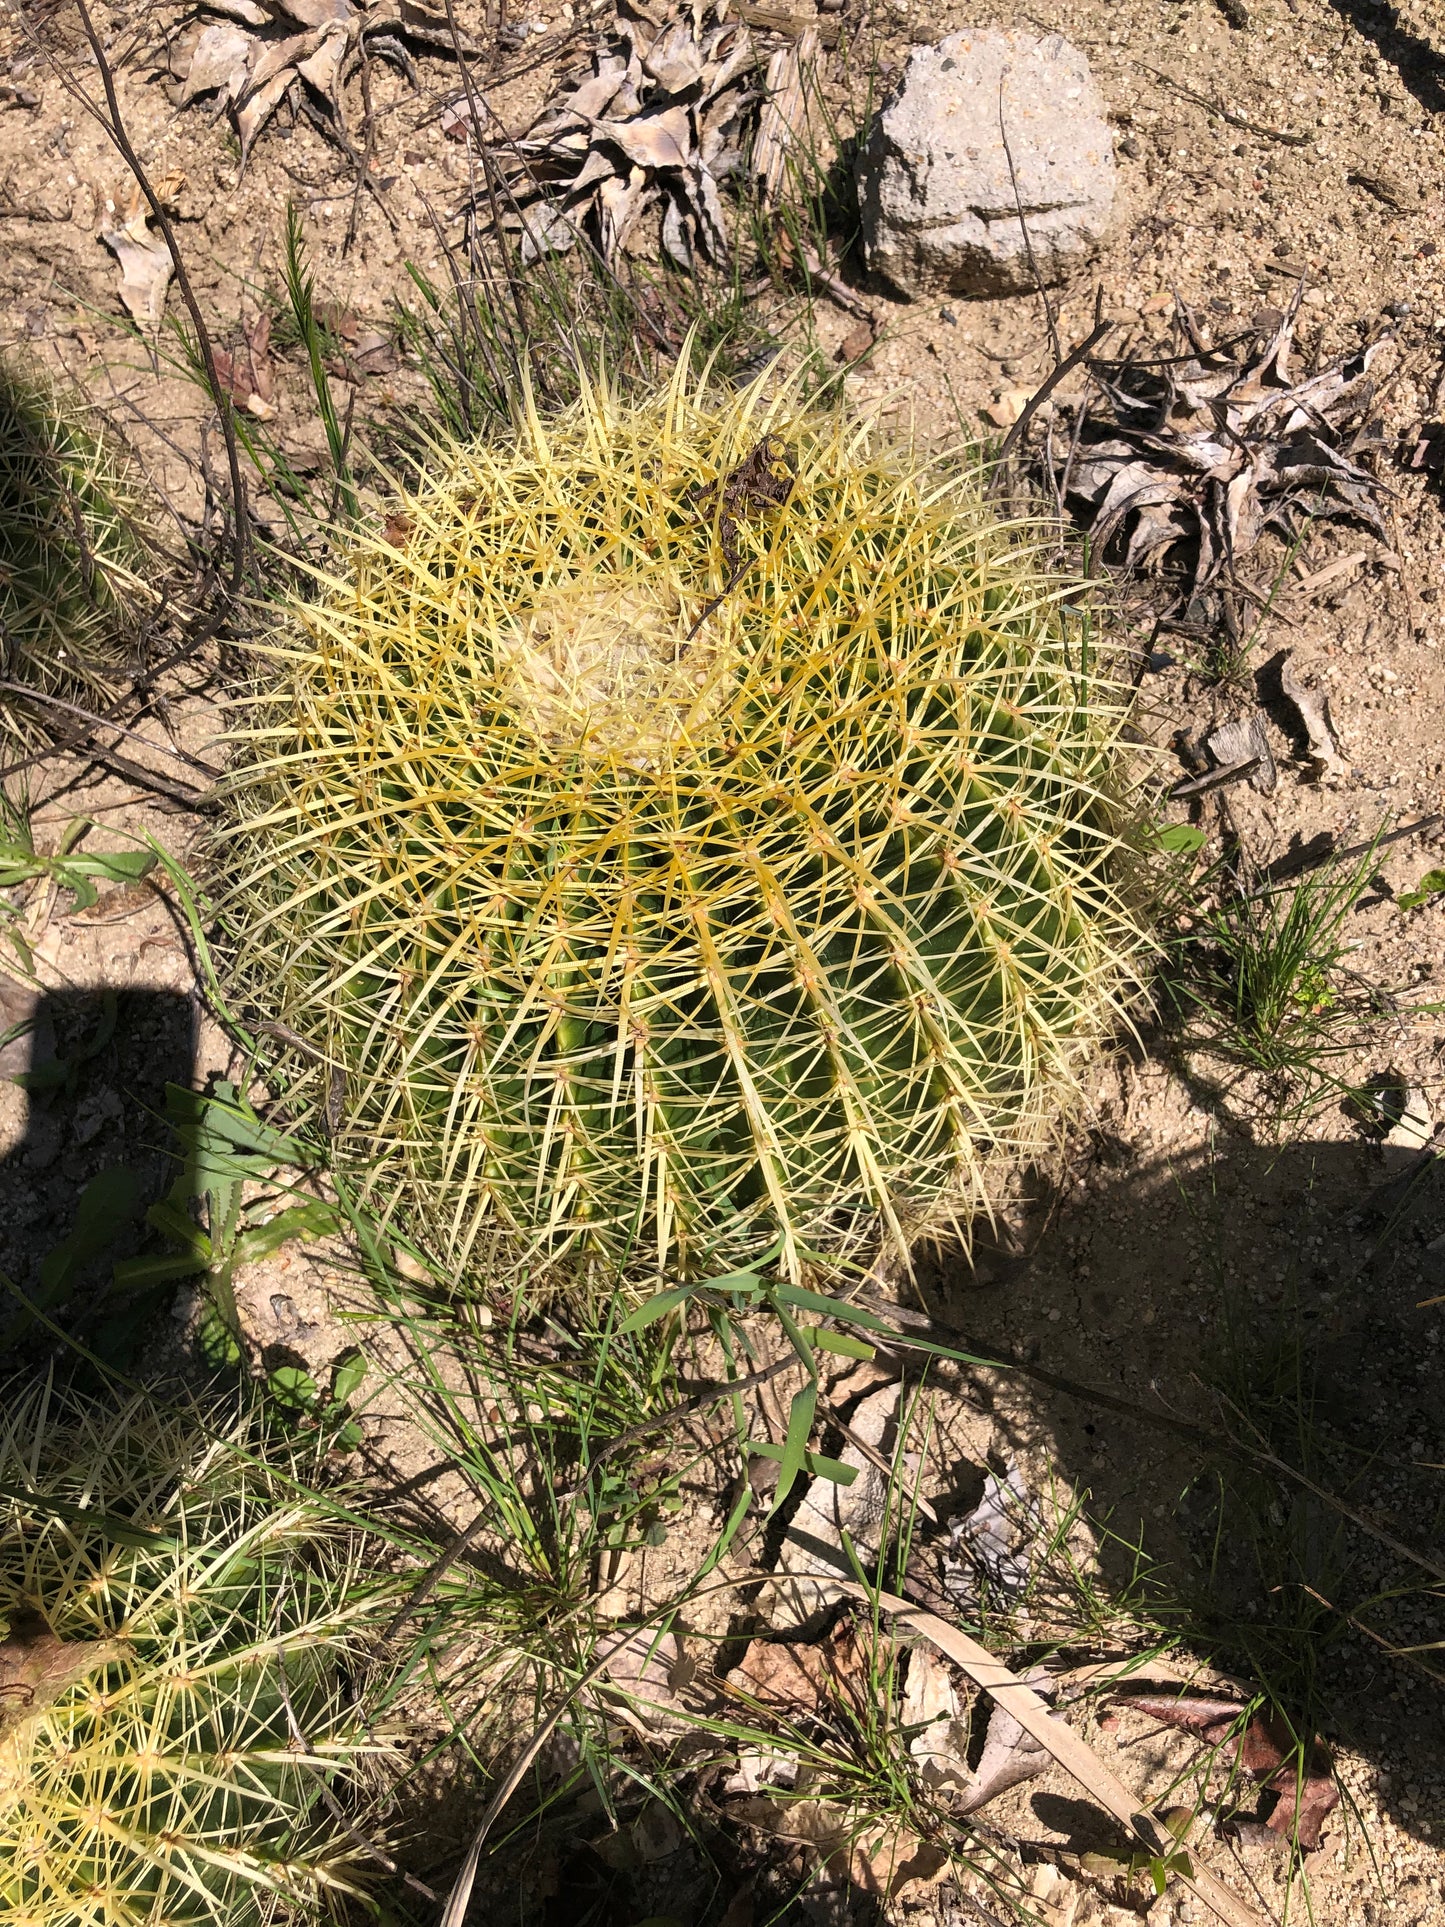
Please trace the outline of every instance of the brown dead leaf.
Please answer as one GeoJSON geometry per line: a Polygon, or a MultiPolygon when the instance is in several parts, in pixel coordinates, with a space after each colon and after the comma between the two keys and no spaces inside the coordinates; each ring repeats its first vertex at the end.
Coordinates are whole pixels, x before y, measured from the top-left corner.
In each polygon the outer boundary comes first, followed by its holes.
{"type": "Polygon", "coordinates": [[[414,526],[412,518],[403,512],[393,511],[386,516],[383,531],[383,540],[392,547],[401,550],[405,549],[414,526]]]}
{"type": "Polygon", "coordinates": [[[315,50],[297,63],[297,70],[305,81],[330,104],[339,117],[341,112],[340,83],[342,66],[352,42],[352,32],[350,26],[342,25],[333,28],[324,34],[315,50]]]}
{"type": "Polygon", "coordinates": [[[244,171],[253,143],[298,78],[294,67],[286,67],[253,92],[234,116],[241,152],[241,167],[244,171]]]}
{"type": "Polygon", "coordinates": [[[1244,1709],[1238,1702],[1205,1696],[1147,1693],[1115,1695],[1115,1703],[1139,1711],[1163,1723],[1199,1737],[1205,1744],[1220,1748],[1266,1790],[1279,1796],[1266,1823],[1270,1830],[1310,1852],[1319,1846],[1322,1824],[1340,1799],[1328,1747],[1313,1737],[1305,1750],[1306,1765],[1302,1775],[1297,1768],[1298,1749],[1295,1737],[1280,1716],[1250,1718],[1241,1731],[1239,1725],[1244,1709]]]}
{"type": "Polygon", "coordinates": [[[851,1621],[841,1620],[824,1640],[814,1645],[754,1639],[737,1667],[726,1676],[726,1686],[790,1720],[814,1717],[838,1707],[855,1715],[863,1712],[866,1689],[866,1656],[859,1646],[851,1621]]]}
{"type": "Polygon", "coordinates": [[[250,61],[255,43],[252,36],[233,23],[207,25],[196,44],[180,96],[180,104],[184,106],[203,94],[219,91],[227,101],[238,100],[248,83],[250,61]]]}
{"type": "Polygon", "coordinates": [[[1016,388],[1004,391],[982,411],[990,422],[1001,429],[1011,428],[1021,417],[1030,398],[1030,391],[1016,388]]]}
{"type": "MultiPolygon", "coordinates": [[[[1089,363],[1091,382],[1082,401],[1059,401],[1080,422],[1081,434],[1056,438],[1054,479],[1074,502],[1100,556],[1110,553],[1125,572],[1161,572],[1169,564],[1186,608],[1213,594],[1270,529],[1290,541],[1313,516],[1356,521],[1386,538],[1379,503],[1383,485],[1367,463],[1380,435],[1371,413],[1376,391],[1375,363],[1390,341],[1388,334],[1309,375],[1290,370],[1299,293],[1272,333],[1254,333],[1243,357],[1232,343],[1216,349],[1198,316],[1174,300],[1174,351],[1089,363]]],[[[1144,305],[1147,312],[1166,301],[1162,295],[1144,305]]]]}
{"type": "Polygon", "coordinates": [[[175,266],[164,239],[150,232],[144,205],[135,207],[121,227],[102,231],[100,239],[114,254],[121,268],[120,297],[127,311],[138,324],[152,332],[158,330],[163,318],[168,287],[175,266]]]}
{"type": "Polygon", "coordinates": [[[1281,668],[1281,690],[1298,712],[1306,731],[1309,753],[1323,775],[1349,776],[1349,766],[1340,754],[1329,714],[1327,697],[1321,692],[1302,683],[1295,674],[1291,655],[1286,655],[1281,668]]]}
{"type": "Polygon", "coordinates": [[[147,878],[115,887],[99,895],[94,903],[85,908],[72,912],[68,920],[72,924],[107,924],[121,921],[156,902],[159,895],[157,887],[147,878]]]}
{"type": "Polygon", "coordinates": [[[269,352],[271,316],[264,313],[244,329],[244,345],[234,352],[222,349],[216,350],[214,356],[217,374],[223,388],[235,404],[260,420],[271,420],[276,416],[274,374],[269,352]]]}
{"type": "Polygon", "coordinates": [[[359,23],[359,15],[350,0],[275,0],[277,9],[302,26],[313,29],[339,25],[353,31],[359,23]]]}
{"type": "Polygon", "coordinates": [[[14,1732],[54,1704],[64,1692],[117,1657],[123,1648],[115,1641],[61,1641],[38,1614],[14,1614],[8,1636],[0,1644],[0,1740],[14,1732]]]}
{"type": "Polygon", "coordinates": [[[950,1864],[946,1852],[925,1843],[907,1829],[856,1820],[844,1806],[820,1799],[791,1799],[756,1796],[728,1803],[727,1814],[767,1835],[801,1844],[814,1856],[825,1874],[844,1875],[858,1891],[878,1899],[896,1899],[906,1888],[937,1879],[950,1864]]]}

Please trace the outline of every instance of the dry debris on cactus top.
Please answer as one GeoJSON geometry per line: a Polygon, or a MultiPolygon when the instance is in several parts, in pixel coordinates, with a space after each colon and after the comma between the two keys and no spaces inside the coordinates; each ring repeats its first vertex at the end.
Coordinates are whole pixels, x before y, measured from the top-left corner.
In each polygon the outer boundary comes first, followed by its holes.
{"type": "Polygon", "coordinates": [[[1296,373],[1291,366],[1299,295],[1271,331],[1253,336],[1251,353],[1241,358],[1239,340],[1214,348],[1187,307],[1175,304],[1181,352],[1156,358],[1091,363],[1092,380],[1068,434],[1052,433],[1046,458],[1055,486],[1087,524],[1096,556],[1112,556],[1127,572],[1171,572],[1186,606],[1231,577],[1235,566],[1271,528],[1288,542],[1310,518],[1354,519],[1385,538],[1378,502],[1384,486],[1365,464],[1379,437],[1370,413],[1377,386],[1371,370],[1389,335],[1313,373],[1296,373]]]}

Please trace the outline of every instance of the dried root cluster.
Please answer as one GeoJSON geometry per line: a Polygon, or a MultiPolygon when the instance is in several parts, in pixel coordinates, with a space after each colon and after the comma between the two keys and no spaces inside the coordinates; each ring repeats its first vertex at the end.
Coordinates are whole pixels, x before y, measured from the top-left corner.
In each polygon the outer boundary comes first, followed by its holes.
{"type": "Polygon", "coordinates": [[[492,1231],[531,1254],[589,1253],[692,1270],[749,1262],[780,1240],[786,1264],[872,1249],[978,1205],[994,1155],[1038,1142],[1084,1054],[1125,993],[1142,938],[1129,905],[1115,702],[1028,531],[1002,529],[968,473],[942,474],[870,430],[759,389],[717,401],[684,376],[636,407],[596,391],[554,425],[534,419],[513,445],[438,447],[429,479],[290,615],[291,639],[275,651],[227,846],[241,880],[223,905],[239,957],[281,1021],[328,1066],[338,1154],[459,1263],[492,1231]]]}

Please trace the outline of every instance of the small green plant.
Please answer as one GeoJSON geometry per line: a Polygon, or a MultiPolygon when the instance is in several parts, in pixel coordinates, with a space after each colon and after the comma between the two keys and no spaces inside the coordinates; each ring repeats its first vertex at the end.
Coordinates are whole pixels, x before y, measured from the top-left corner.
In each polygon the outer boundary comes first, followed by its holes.
{"type": "Polygon", "coordinates": [[[1297,1118],[1350,1088],[1334,1067],[1353,1044],[1370,1006],[1343,964],[1351,947],[1343,926],[1374,867],[1374,846],[1354,863],[1332,862],[1301,882],[1228,897],[1192,919],[1186,933],[1174,944],[1169,988],[1191,1023],[1190,1036],[1237,1070],[1258,1076],[1282,1118],[1297,1118]]]}
{"type": "Polygon", "coordinates": [[[350,1347],[333,1363],[329,1391],[326,1395],[303,1366],[283,1364],[272,1367],[266,1374],[263,1387],[274,1411],[288,1429],[315,1432],[332,1450],[351,1451],[362,1445],[362,1429],[352,1411],[352,1401],[368,1373],[368,1363],[360,1348],[350,1347]]]}
{"type": "Polygon", "coordinates": [[[265,1122],[236,1087],[221,1080],[209,1094],[168,1085],[165,1114],[179,1142],[180,1166],[168,1195],[147,1209],[147,1224],[178,1249],[170,1255],[144,1255],[118,1263],[114,1269],[115,1287],[122,1298],[149,1303],[184,1279],[197,1279],[208,1301],[199,1336],[205,1357],[217,1368],[238,1365],[243,1355],[232,1280],[237,1267],[269,1256],[295,1237],[323,1237],[337,1227],[336,1211],[326,1200],[305,1196],[290,1204],[283,1200],[297,1194],[294,1182],[277,1179],[278,1169],[309,1170],[315,1161],[308,1147],[265,1122]]]}
{"type": "Polygon", "coordinates": [[[1445,869],[1434,868],[1426,872],[1415,886],[1398,894],[1396,901],[1402,912],[1422,907],[1445,893],[1445,869]]]}
{"type": "Polygon", "coordinates": [[[77,400],[63,395],[44,374],[7,356],[0,359],[0,732],[31,747],[48,741],[64,719],[63,702],[98,705],[113,699],[144,620],[157,605],[159,542],[147,514],[136,467],[115,430],[77,400]]]}
{"type": "Polygon", "coordinates": [[[150,851],[90,852],[77,847],[94,824],[89,817],[73,817],[63,831],[55,850],[47,853],[36,850],[28,805],[0,793],[0,933],[24,975],[33,976],[34,962],[21,926],[22,907],[9,898],[8,892],[48,883],[71,894],[70,910],[86,910],[98,901],[98,884],[123,885],[139,881],[151,872],[157,859],[150,851]]]}
{"type": "Polygon", "coordinates": [[[370,1854],[362,1834],[335,1825],[326,1803],[388,1751],[341,1684],[365,1651],[365,1634],[395,1597],[394,1581],[365,1574],[358,1542],[297,1484],[295,1462],[233,1419],[214,1432],[198,1415],[173,1416],[139,1396],[117,1404],[33,1382],[6,1386],[0,1404],[0,1908],[8,1927],[249,1927],[282,1901],[305,1917],[363,1886],[370,1854]]]}

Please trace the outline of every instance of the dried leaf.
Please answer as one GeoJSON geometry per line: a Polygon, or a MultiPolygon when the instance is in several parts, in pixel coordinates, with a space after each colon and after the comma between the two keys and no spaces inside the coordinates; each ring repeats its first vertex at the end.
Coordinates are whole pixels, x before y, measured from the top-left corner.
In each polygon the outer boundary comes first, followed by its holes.
{"type": "Polygon", "coordinates": [[[202,94],[220,91],[228,102],[237,99],[248,84],[250,59],[256,44],[253,37],[234,25],[213,24],[205,28],[195,46],[180,97],[181,104],[186,105],[202,94]]]}
{"type": "Polygon", "coordinates": [[[861,1892],[877,1899],[896,1899],[907,1887],[935,1880],[950,1865],[946,1852],[920,1842],[916,1836],[901,1827],[881,1825],[861,1829],[849,1810],[835,1803],[813,1799],[789,1800],[759,1797],[729,1803],[728,1815],[774,1838],[793,1841],[811,1850],[824,1872],[844,1877],[861,1892]]]}
{"type": "Polygon", "coordinates": [[[272,14],[254,0],[205,0],[209,10],[253,27],[265,27],[274,24],[272,14]]]}
{"type": "Polygon", "coordinates": [[[234,116],[240,144],[243,171],[255,140],[297,78],[296,69],[287,67],[254,91],[234,116]]]}
{"type": "Polygon", "coordinates": [[[965,1793],[972,1787],[974,1777],[968,1765],[968,1724],[959,1717],[960,1709],[951,1674],[926,1646],[918,1646],[909,1653],[907,1678],[901,1711],[902,1725],[910,1733],[909,1750],[925,1783],[941,1791],[965,1793]]]}
{"type": "Polygon", "coordinates": [[[217,374],[223,388],[235,404],[262,420],[274,419],[274,374],[269,352],[271,329],[271,316],[265,313],[244,330],[245,346],[235,353],[217,348],[214,356],[217,374]]]}
{"type": "Polygon", "coordinates": [[[949,1524],[950,1549],[943,1563],[943,1587],[949,1597],[962,1606],[977,1606],[984,1588],[996,1602],[1010,1602],[1022,1596],[1029,1583],[1031,1569],[1032,1507],[1016,1463],[1010,1463],[1002,1480],[990,1470],[979,1502],[969,1513],[949,1524]]]}
{"type": "MultiPolygon", "coordinates": [[[[1048,1769],[1053,1755],[1014,1716],[1003,1703],[995,1702],[990,1713],[984,1748],[961,1809],[971,1813],[1002,1793],[1048,1769]]],[[[1033,1686],[1047,1700],[1047,1674],[1037,1668],[1021,1676],[1025,1683],[1033,1686]]]]}
{"type": "Polygon", "coordinates": [[[727,1686],[792,1722],[815,1718],[840,1705],[856,1717],[865,1710],[868,1681],[866,1658],[849,1620],[842,1620],[827,1637],[814,1645],[753,1639],[738,1665],[726,1677],[727,1686]]]}
{"type": "Polygon", "coordinates": [[[121,268],[120,297],[127,311],[137,323],[154,333],[163,319],[167,290],[175,266],[164,238],[150,234],[144,207],[137,207],[121,228],[103,231],[99,238],[114,253],[121,268]]]}
{"type": "Polygon", "coordinates": [[[350,0],[274,0],[277,10],[308,29],[342,25],[352,33],[360,26],[359,15],[350,0]]]}
{"type": "Polygon", "coordinates": [[[351,31],[342,25],[324,35],[315,51],[297,63],[297,70],[306,81],[340,112],[339,87],[342,66],[351,43],[351,31]]]}
{"type": "Polygon", "coordinates": [[[303,33],[267,43],[261,47],[252,70],[250,83],[253,92],[262,88],[285,68],[293,67],[317,45],[318,35],[314,33],[303,33]]]}
{"type": "Polygon", "coordinates": [[[18,1613],[12,1616],[8,1637],[0,1642],[0,1740],[15,1732],[53,1705],[69,1688],[88,1677],[117,1657],[123,1648],[115,1641],[60,1640],[39,1615],[18,1613]]]}
{"type": "Polygon", "coordinates": [[[1095,551],[1103,555],[1118,540],[1124,570],[1159,569],[1187,543],[1195,544],[1194,559],[1184,562],[1188,597],[1197,598],[1252,550],[1268,529],[1290,539],[1310,516],[1349,517],[1383,533],[1378,501],[1382,484],[1358,459],[1371,446],[1368,416],[1375,390],[1373,365],[1388,336],[1296,383],[1288,372],[1298,297],[1287,315],[1266,317],[1279,325],[1246,362],[1214,349],[1185,304],[1175,302],[1175,326],[1185,352],[1145,360],[1089,364],[1098,390],[1087,395],[1076,448],[1065,456],[1074,437],[1056,437],[1056,459],[1068,467],[1056,480],[1077,504],[1086,505],[1095,551]]]}
{"type": "Polygon", "coordinates": [[[703,53],[687,24],[678,20],[660,37],[641,61],[643,72],[655,80],[668,94],[681,94],[696,84],[704,70],[703,53]]]}
{"type": "Polygon", "coordinates": [[[1205,739],[1207,749],[1222,769],[1248,761],[1255,761],[1257,765],[1247,777],[1251,787],[1263,795],[1273,794],[1278,785],[1278,773],[1265,729],[1263,712],[1255,709],[1216,728],[1205,739]]]}
{"type": "Polygon", "coordinates": [[[869,352],[875,340],[875,331],[870,323],[862,322],[855,324],[843,337],[836,352],[836,359],[849,363],[856,362],[869,352]]]}
{"type": "Polygon", "coordinates": [[[595,124],[595,135],[612,141],[634,165],[652,168],[685,168],[693,147],[688,113],[683,107],[670,107],[656,113],[646,114],[631,120],[598,120],[595,124]]]}
{"type": "Polygon", "coordinates": [[[1350,768],[1340,754],[1329,715],[1327,698],[1323,693],[1304,684],[1295,675],[1292,656],[1286,654],[1281,669],[1281,690],[1297,711],[1306,730],[1310,755],[1325,774],[1347,776],[1350,768]]]}
{"type": "Polygon", "coordinates": [[[1239,1731],[1243,1707],[1236,1701],[1183,1694],[1116,1694],[1114,1703],[1138,1710],[1161,1722],[1197,1736],[1209,1745],[1228,1749],[1228,1756],[1267,1790],[1280,1796],[1266,1824],[1274,1833],[1296,1839],[1306,1852],[1318,1847],[1323,1822],[1340,1800],[1328,1748],[1314,1738],[1306,1750],[1306,1771],[1300,1776],[1293,1761],[1297,1754],[1295,1737],[1282,1722],[1256,1715],[1239,1731]]]}

